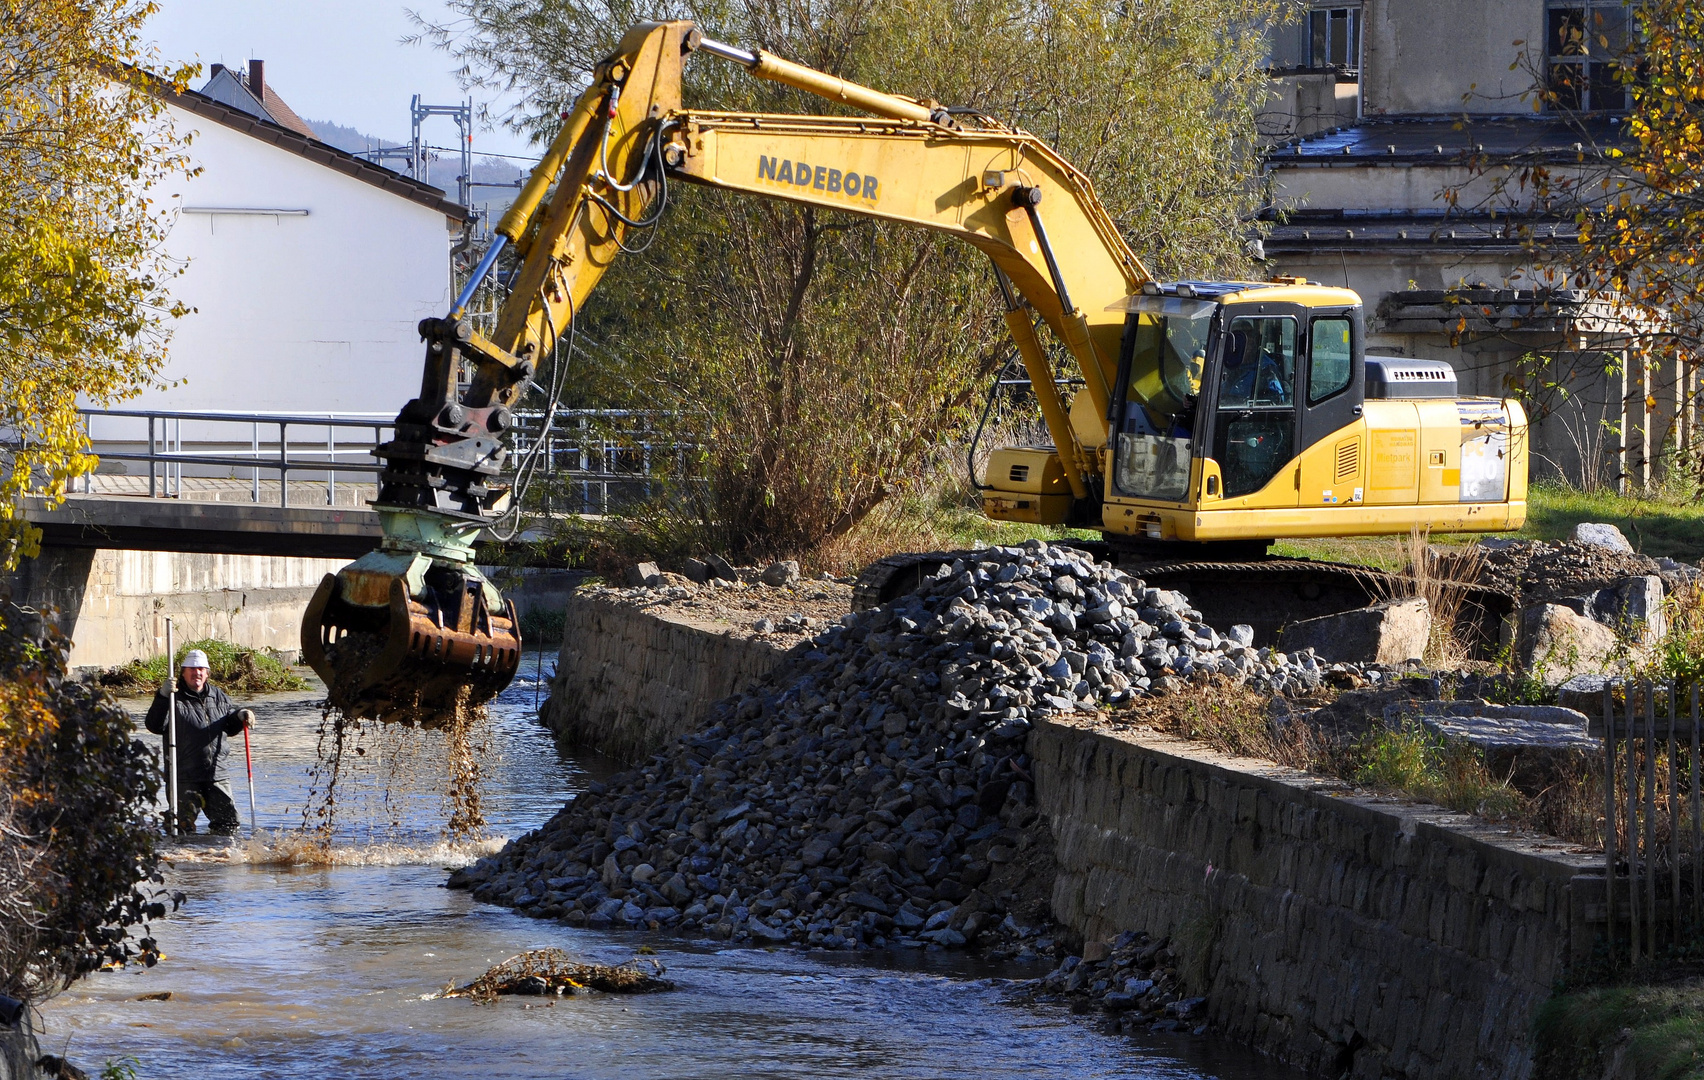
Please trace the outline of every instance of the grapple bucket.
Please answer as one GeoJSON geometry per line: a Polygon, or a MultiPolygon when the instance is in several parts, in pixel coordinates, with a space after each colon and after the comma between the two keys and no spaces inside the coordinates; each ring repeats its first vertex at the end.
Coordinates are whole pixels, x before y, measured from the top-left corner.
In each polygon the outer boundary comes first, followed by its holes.
{"type": "Polygon", "coordinates": [[[396,559],[376,553],[323,580],[303,616],[302,641],[304,660],[325,680],[329,703],[348,716],[431,726],[445,725],[490,700],[510,683],[519,665],[521,645],[513,602],[504,600],[476,571],[439,564],[423,557],[396,559]]]}

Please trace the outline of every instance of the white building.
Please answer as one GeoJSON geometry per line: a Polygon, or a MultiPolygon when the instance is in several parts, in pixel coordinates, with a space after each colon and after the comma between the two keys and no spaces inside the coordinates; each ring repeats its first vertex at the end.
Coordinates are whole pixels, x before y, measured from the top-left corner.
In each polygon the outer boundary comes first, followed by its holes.
{"type": "MultiPolygon", "coordinates": [[[[177,322],[164,377],[177,385],[138,398],[139,408],[395,413],[418,386],[423,352],[415,327],[421,318],[446,313],[451,297],[449,245],[463,230],[468,212],[431,187],[321,143],[262,83],[259,99],[231,69],[217,68],[203,91],[164,95],[179,132],[194,132],[189,155],[202,172],[184,183],[179,218],[166,243],[171,257],[188,261],[186,272],[171,285],[173,295],[196,310],[177,322]]],[[[259,62],[252,63],[250,82],[261,83],[259,62]]]]}

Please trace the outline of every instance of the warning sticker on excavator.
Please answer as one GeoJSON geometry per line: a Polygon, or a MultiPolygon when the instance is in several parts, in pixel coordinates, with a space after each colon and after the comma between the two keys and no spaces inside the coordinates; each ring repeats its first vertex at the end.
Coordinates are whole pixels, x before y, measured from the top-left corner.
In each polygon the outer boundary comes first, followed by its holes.
{"type": "Polygon", "coordinates": [[[759,155],[757,177],[760,182],[793,190],[808,189],[834,195],[872,205],[877,201],[880,185],[878,178],[872,175],[782,158],[759,155]]]}

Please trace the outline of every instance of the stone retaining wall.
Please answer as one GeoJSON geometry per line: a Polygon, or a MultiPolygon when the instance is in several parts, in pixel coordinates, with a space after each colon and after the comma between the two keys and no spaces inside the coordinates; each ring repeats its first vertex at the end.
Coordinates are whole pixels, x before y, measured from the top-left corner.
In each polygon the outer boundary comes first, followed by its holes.
{"type": "Polygon", "coordinates": [[[0,1025],[0,1080],[38,1080],[48,1075],[34,1066],[41,1056],[41,1050],[35,1034],[31,1014],[27,1011],[18,1017],[18,1022],[12,1026],[0,1025]]]}
{"type": "Polygon", "coordinates": [[[694,622],[675,614],[653,614],[617,603],[572,596],[566,603],[564,641],[542,718],[564,744],[587,747],[628,760],[644,758],[695,727],[708,706],[770,672],[785,651],[763,640],[733,636],[716,624],[694,622]]]}
{"type": "Polygon", "coordinates": [[[1097,731],[1068,721],[1046,721],[1030,737],[1039,807],[1052,821],[1060,870],[1054,889],[1055,917],[1092,940],[1132,929],[1173,938],[1185,963],[1201,964],[1214,1028],[1321,1076],[1526,1078],[1532,1072],[1528,1041],[1532,1016],[1583,942],[1575,928],[1583,917],[1570,882],[1593,862],[1560,844],[1520,841],[1467,815],[1351,794],[1344,786],[1281,767],[1223,756],[1158,734],[1097,731]]]}

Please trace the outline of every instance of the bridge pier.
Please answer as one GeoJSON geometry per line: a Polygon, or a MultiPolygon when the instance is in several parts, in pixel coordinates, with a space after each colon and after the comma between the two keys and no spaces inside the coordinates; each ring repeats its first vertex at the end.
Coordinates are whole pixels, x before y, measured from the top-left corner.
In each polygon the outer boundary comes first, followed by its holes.
{"type": "Polygon", "coordinates": [[[345,559],[136,550],[43,544],[40,557],[24,561],[9,581],[14,602],[42,610],[57,609],[59,624],[73,640],[71,665],[109,667],[165,652],[165,618],[172,617],[178,642],[211,637],[258,649],[273,649],[293,659],[299,651],[299,625],[303,610],[322,577],[346,564],[345,559]]]}

